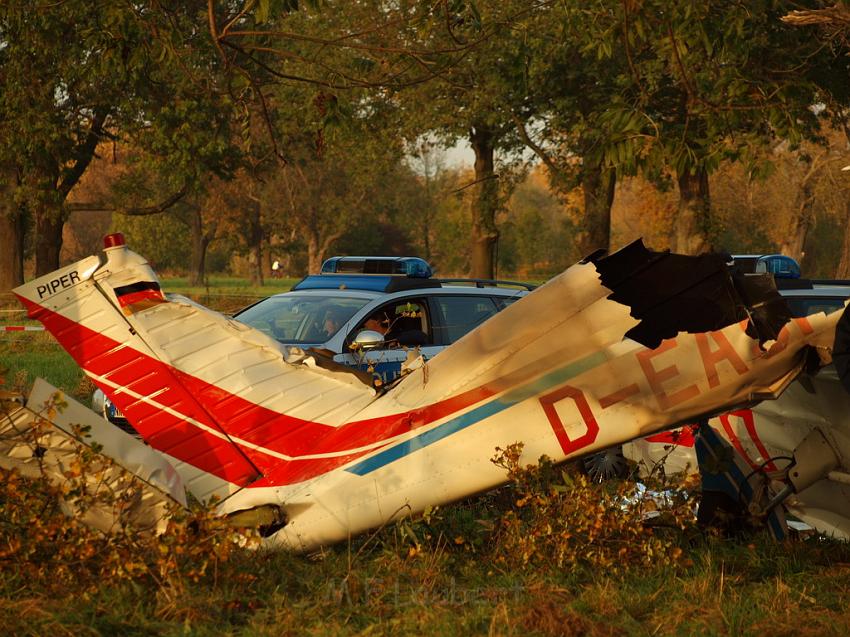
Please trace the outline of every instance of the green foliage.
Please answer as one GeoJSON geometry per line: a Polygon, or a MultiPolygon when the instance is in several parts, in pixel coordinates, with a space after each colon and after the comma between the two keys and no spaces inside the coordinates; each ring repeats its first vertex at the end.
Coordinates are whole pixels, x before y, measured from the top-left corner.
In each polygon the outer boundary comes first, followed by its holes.
{"type": "MultiPolygon", "coordinates": [[[[128,473],[107,483],[103,475],[113,466],[111,461],[97,453],[97,448],[78,444],[70,459],[58,466],[63,475],[58,481],[36,464],[29,465],[37,475],[25,477],[16,470],[0,469],[0,506],[4,513],[0,525],[0,571],[6,581],[24,582],[47,593],[61,594],[72,585],[79,595],[95,589],[104,581],[115,583],[125,581],[156,588],[165,599],[172,600],[227,560],[237,546],[252,542],[252,536],[228,527],[207,508],[199,507],[192,513],[182,513],[175,504],[168,509],[168,529],[162,534],[152,535],[144,529],[134,528],[125,515],[140,487],[138,479],[128,473]],[[114,512],[120,522],[114,533],[104,534],[84,525],[77,518],[92,509],[114,512]]],[[[48,420],[68,404],[55,398],[42,408],[43,418],[10,442],[37,450],[53,428],[48,420]]],[[[0,405],[0,418],[16,407],[4,399],[0,405]]],[[[74,435],[83,438],[86,432],[80,428],[74,435]]]]}
{"type": "Polygon", "coordinates": [[[529,179],[520,184],[516,189],[507,207],[507,213],[501,227],[499,258],[499,271],[516,276],[538,279],[546,279],[560,272],[580,258],[575,249],[575,226],[565,210],[565,205],[538,181],[529,179]]]}
{"type": "Polygon", "coordinates": [[[155,269],[161,272],[170,271],[187,271],[190,266],[189,258],[191,245],[188,226],[172,214],[165,214],[135,217],[117,214],[113,215],[113,231],[123,233],[126,239],[136,252],[145,256],[155,269]]]}

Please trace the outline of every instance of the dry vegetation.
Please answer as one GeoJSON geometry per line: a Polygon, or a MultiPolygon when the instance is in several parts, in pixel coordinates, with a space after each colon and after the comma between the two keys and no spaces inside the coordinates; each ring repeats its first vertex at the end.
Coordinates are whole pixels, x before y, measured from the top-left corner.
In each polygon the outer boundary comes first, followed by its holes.
{"type": "Polygon", "coordinates": [[[519,446],[512,446],[493,457],[511,479],[505,488],[413,519],[405,519],[366,536],[305,556],[255,548],[253,535],[224,527],[203,508],[173,518],[165,534],[152,536],[130,529],[106,537],[62,515],[58,501],[80,495],[93,457],[83,451],[64,488],[3,470],[0,482],[0,618],[8,634],[243,634],[247,635],[408,634],[581,635],[654,634],[846,634],[850,618],[845,608],[850,554],[847,546],[817,538],[798,539],[779,545],[759,537],[721,538],[695,530],[691,491],[675,489],[666,503],[635,496],[632,485],[596,485],[544,459],[536,466],[518,465],[519,446]],[[661,514],[650,524],[643,522],[649,509],[661,514]]]}

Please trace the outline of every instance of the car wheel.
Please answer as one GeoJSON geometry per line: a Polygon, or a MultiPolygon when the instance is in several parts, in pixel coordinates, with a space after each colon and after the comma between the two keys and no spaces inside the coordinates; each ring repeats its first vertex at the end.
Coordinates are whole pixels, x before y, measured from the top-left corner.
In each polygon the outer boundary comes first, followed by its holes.
{"type": "Polygon", "coordinates": [[[623,454],[622,446],[610,448],[598,453],[593,454],[579,460],[579,466],[582,472],[594,482],[602,482],[612,479],[624,479],[628,477],[630,473],[630,469],[628,463],[623,454]]]}

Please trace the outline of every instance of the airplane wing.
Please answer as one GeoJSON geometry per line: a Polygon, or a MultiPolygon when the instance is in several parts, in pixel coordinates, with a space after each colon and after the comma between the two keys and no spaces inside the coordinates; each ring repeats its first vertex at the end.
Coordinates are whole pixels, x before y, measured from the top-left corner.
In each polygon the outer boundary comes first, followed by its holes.
{"type": "Polygon", "coordinates": [[[309,354],[286,349],[252,329],[193,304],[166,300],[150,267],[122,244],[109,247],[102,265],[96,256],[15,289],[32,316],[41,320],[153,447],[164,453],[190,484],[208,482],[199,492],[228,495],[220,510],[227,515],[271,505],[279,506],[287,523],[269,529],[269,542],[302,549],[342,539],[404,514],[458,499],[504,483],[506,475],[489,461],[495,449],[521,440],[527,462],[544,455],[560,461],[780,393],[803,367],[807,346],[830,349],[839,313],[789,321],[764,280],[734,281],[721,257],[688,257],[651,252],[638,243],[610,256],[577,264],[484,323],[379,395],[354,377],[311,365],[309,354]]]}
{"type": "Polygon", "coordinates": [[[39,378],[35,383],[25,404],[0,412],[0,467],[19,470],[22,475],[33,478],[46,477],[53,483],[61,484],[79,461],[81,445],[90,446],[95,437],[104,455],[113,459],[114,463],[96,462],[79,475],[80,484],[75,496],[66,496],[61,504],[65,512],[106,533],[118,531],[128,524],[140,531],[163,532],[167,523],[167,516],[172,508],[186,507],[185,489],[180,477],[164,458],[136,438],[127,434],[39,378]]]}

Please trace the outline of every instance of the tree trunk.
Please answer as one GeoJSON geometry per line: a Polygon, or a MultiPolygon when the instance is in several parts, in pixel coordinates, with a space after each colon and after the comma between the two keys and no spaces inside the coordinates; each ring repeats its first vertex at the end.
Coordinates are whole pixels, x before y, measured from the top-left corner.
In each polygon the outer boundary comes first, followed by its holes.
{"type": "Polygon", "coordinates": [[[850,278],[850,199],[845,202],[845,215],[844,230],[841,254],[835,277],[841,279],[845,279],[850,278]]]}
{"type": "Polygon", "coordinates": [[[263,272],[271,272],[271,268],[273,260],[272,255],[272,249],[271,242],[267,242],[266,249],[267,250],[263,251],[262,266],[263,272]]]}
{"type": "Polygon", "coordinates": [[[585,211],[580,234],[577,241],[581,257],[586,256],[601,248],[608,251],[610,247],[611,208],[613,203],[616,181],[616,173],[614,169],[597,164],[585,167],[582,183],[585,211]]]}
{"type": "Polygon", "coordinates": [[[797,197],[796,216],[792,221],[791,226],[780,248],[782,254],[792,257],[802,266],[805,257],[804,248],[808,233],[813,224],[814,216],[813,206],[814,202],[814,194],[812,188],[811,180],[806,178],[800,186],[797,197]]]}
{"type": "Polygon", "coordinates": [[[710,204],[708,174],[704,169],[700,168],[693,174],[686,172],[678,175],[679,195],[679,201],[671,239],[671,249],[675,252],[691,255],[703,253],[712,249],[711,240],[709,235],[710,223],[710,204]]]}
{"type": "Polygon", "coordinates": [[[8,210],[3,210],[6,206],[6,202],[0,202],[0,251],[0,294],[5,293],[24,282],[23,264],[24,260],[24,254],[25,220],[23,210],[9,201],[8,210]]]}
{"type": "Polygon", "coordinates": [[[189,281],[191,286],[206,286],[205,265],[206,253],[211,240],[210,236],[204,233],[203,228],[203,222],[201,210],[193,206],[189,213],[189,219],[191,243],[191,265],[189,281]]]}
{"type": "Polygon", "coordinates": [[[496,277],[496,260],[499,234],[495,220],[498,204],[498,183],[494,168],[494,134],[485,126],[474,126],[470,134],[470,142],[475,155],[475,184],[472,197],[471,210],[472,217],[471,258],[470,275],[475,278],[492,279],[496,277]]]}
{"type": "Polygon", "coordinates": [[[262,286],[264,282],[263,262],[262,253],[263,230],[261,222],[261,204],[257,201],[252,199],[249,214],[249,261],[251,268],[250,276],[251,284],[255,286],[262,286]]]}
{"type": "Polygon", "coordinates": [[[321,268],[323,257],[321,246],[318,235],[315,231],[309,231],[308,234],[307,244],[308,262],[308,274],[318,274],[321,268]]]}
{"type": "Polygon", "coordinates": [[[36,211],[35,255],[36,259],[35,268],[36,276],[41,276],[59,268],[65,218],[63,212],[61,204],[52,205],[43,202],[36,211]]]}

